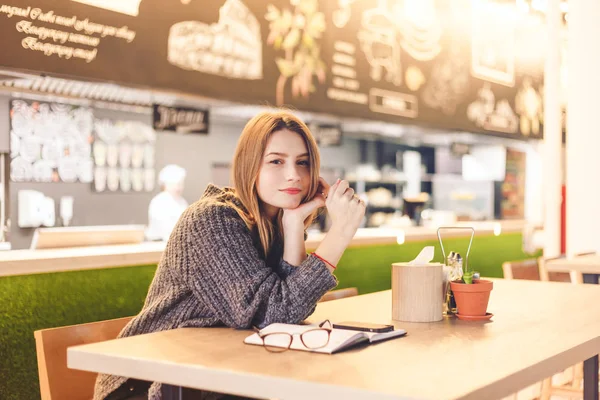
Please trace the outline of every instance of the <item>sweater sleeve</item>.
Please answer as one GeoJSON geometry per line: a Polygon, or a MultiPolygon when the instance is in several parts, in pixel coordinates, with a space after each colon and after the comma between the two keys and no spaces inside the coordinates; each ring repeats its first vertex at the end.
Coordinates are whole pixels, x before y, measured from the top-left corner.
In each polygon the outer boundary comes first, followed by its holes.
{"type": "Polygon", "coordinates": [[[318,300],[329,290],[336,286],[337,281],[322,261],[311,255],[297,267],[287,269],[286,273],[280,276],[264,262],[253,244],[250,231],[234,210],[226,206],[215,204],[202,206],[199,211],[187,213],[180,221],[175,237],[170,238],[177,240],[170,252],[178,259],[176,263],[182,278],[189,286],[196,297],[212,311],[218,319],[228,326],[238,328],[247,328],[253,325],[261,327],[277,322],[288,323],[299,323],[312,313],[318,300]]]}
{"type": "MultiPolygon", "coordinates": [[[[282,258],[281,258],[280,262],[277,264],[276,268],[278,275],[284,279],[297,267],[289,263],[282,258]]],[[[304,241],[306,241],[307,237],[307,233],[305,229],[304,234],[304,241]]]]}
{"type": "Polygon", "coordinates": [[[285,279],[295,270],[296,266],[291,265],[282,258],[278,264],[276,268],[277,268],[277,272],[279,276],[283,279],[285,279]]]}

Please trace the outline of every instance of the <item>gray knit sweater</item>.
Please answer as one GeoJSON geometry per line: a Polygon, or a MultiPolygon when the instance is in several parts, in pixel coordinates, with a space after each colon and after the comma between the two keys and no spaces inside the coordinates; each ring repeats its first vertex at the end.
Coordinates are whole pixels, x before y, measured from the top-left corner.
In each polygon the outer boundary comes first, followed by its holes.
{"type": "MultiPolygon", "coordinates": [[[[275,322],[299,323],[312,314],[320,297],[337,284],[337,280],[328,270],[323,262],[314,256],[310,256],[296,268],[281,259],[281,252],[275,251],[276,257],[263,258],[256,233],[251,232],[234,209],[216,200],[228,199],[241,206],[232,189],[209,185],[201,199],[190,206],[181,216],[171,235],[161,259],[141,312],[124,328],[118,337],[124,337],[184,327],[205,327],[223,325],[235,328],[249,328],[253,325],[262,327],[275,322]]],[[[94,400],[103,399],[126,382],[128,378],[108,375],[99,375],[96,383],[94,400]]],[[[160,383],[153,383],[149,393],[149,399],[160,400],[160,383]]]]}

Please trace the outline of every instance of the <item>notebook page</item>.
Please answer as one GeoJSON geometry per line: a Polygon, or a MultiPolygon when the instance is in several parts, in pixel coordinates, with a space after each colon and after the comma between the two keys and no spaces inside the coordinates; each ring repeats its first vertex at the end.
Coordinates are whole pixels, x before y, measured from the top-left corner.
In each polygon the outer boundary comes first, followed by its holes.
{"type": "MultiPolygon", "coordinates": [[[[300,334],[308,330],[317,328],[317,325],[304,325],[282,324],[272,324],[260,330],[262,333],[285,332],[293,335],[293,339],[290,348],[295,350],[299,350],[330,354],[335,351],[368,339],[368,337],[365,332],[354,331],[337,329],[333,329],[331,333],[329,343],[324,347],[316,349],[310,349],[305,347],[300,339],[300,334]]],[[[262,341],[256,332],[245,339],[244,343],[249,344],[262,345],[262,341]]],[[[287,339],[283,338],[278,346],[285,347],[287,344],[287,339]]],[[[271,344],[278,347],[277,338],[271,338],[271,344]]]]}

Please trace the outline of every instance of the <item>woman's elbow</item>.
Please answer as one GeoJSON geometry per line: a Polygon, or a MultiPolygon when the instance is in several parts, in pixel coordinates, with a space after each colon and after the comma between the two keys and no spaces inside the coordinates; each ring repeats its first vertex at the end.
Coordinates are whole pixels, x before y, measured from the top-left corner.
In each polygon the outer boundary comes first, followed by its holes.
{"type": "Polygon", "coordinates": [[[232,328],[237,329],[248,329],[252,327],[252,318],[250,318],[246,316],[234,316],[229,322],[227,325],[232,328]]]}

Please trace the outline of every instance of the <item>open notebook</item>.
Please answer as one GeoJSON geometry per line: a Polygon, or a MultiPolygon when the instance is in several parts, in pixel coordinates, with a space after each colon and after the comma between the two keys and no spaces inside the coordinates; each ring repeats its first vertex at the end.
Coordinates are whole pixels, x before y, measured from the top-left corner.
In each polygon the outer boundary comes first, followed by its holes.
{"type": "MultiPolygon", "coordinates": [[[[290,349],[330,354],[336,353],[362,343],[373,343],[384,340],[406,335],[406,330],[399,329],[383,333],[375,333],[349,330],[337,329],[332,330],[328,344],[324,347],[316,349],[310,349],[304,346],[301,341],[299,335],[304,332],[319,327],[315,325],[299,325],[275,323],[267,326],[261,330],[262,333],[279,332],[285,332],[293,335],[293,339],[291,344],[290,349]]],[[[256,345],[263,345],[262,339],[255,333],[245,338],[244,343],[256,345]]],[[[271,341],[271,346],[286,347],[287,344],[285,340],[281,343],[271,341]]]]}

